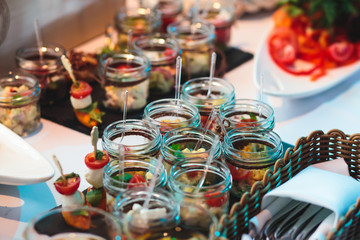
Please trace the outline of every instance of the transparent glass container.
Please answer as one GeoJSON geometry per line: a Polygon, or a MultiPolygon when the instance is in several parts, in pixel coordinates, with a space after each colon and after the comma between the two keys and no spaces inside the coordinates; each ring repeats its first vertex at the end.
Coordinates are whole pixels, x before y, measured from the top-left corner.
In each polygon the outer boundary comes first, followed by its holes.
{"type": "Polygon", "coordinates": [[[146,155],[156,157],[160,154],[161,141],[161,137],[160,133],[158,129],[147,122],[142,120],[134,119],[127,119],[124,126],[124,121],[122,120],[114,122],[108,125],[104,130],[102,138],[102,145],[103,149],[109,153],[110,161],[119,159],[119,151],[120,145],[124,145],[124,149],[127,154],[146,155]],[[124,132],[124,137],[122,137],[124,132]]]}
{"type": "Polygon", "coordinates": [[[41,94],[40,103],[43,105],[48,105],[63,100],[68,94],[71,82],[67,80],[66,73],[61,62],[61,56],[65,54],[65,50],[62,46],[53,44],[47,44],[46,42],[40,50],[42,54],[42,60],[40,60],[40,55],[38,46],[32,46],[19,48],[16,52],[16,57],[15,57],[17,66],[20,70],[34,75],[37,77],[41,87],[41,94]]]}
{"type": "Polygon", "coordinates": [[[132,41],[138,37],[142,35],[147,35],[152,33],[159,32],[161,25],[161,11],[155,8],[144,7],[132,8],[127,8],[125,7],[116,13],[115,18],[115,26],[118,32],[118,42],[120,49],[127,49],[128,45],[128,33],[130,29],[132,32],[132,41]]]}
{"type": "MultiPolygon", "coordinates": [[[[211,94],[207,97],[209,86],[209,77],[203,77],[201,78],[191,79],[184,84],[182,88],[181,97],[184,100],[191,103],[197,107],[199,111],[201,118],[201,124],[203,128],[205,125],[213,108],[218,110],[222,104],[232,101],[235,97],[235,93],[234,86],[229,82],[225,80],[218,78],[213,78],[211,85],[211,94]]],[[[212,131],[216,131],[216,121],[213,121],[213,125],[209,127],[212,131]]]]}
{"type": "Polygon", "coordinates": [[[39,98],[40,100],[41,89],[37,78],[33,75],[17,72],[4,75],[0,75],[0,122],[5,126],[19,135],[24,137],[36,131],[40,126],[40,120],[41,116],[39,98]]]}
{"type": "MultiPolygon", "coordinates": [[[[168,179],[168,188],[173,191],[177,199],[199,205],[207,209],[219,219],[222,215],[222,214],[227,213],[229,206],[229,196],[232,183],[232,178],[229,169],[225,164],[219,161],[213,160],[208,168],[206,168],[206,160],[202,159],[193,159],[189,160],[184,160],[176,163],[170,171],[168,179]]],[[[205,218],[203,221],[207,221],[205,218]]]]}
{"type": "Polygon", "coordinates": [[[160,99],[150,103],[145,107],[144,112],[143,119],[148,121],[155,126],[159,128],[161,134],[163,135],[172,129],[189,126],[198,127],[200,123],[200,116],[197,108],[191,104],[179,99],[160,99]]]}
{"type": "Polygon", "coordinates": [[[24,230],[23,237],[27,240],[54,239],[94,239],[92,240],[100,239],[117,240],[121,235],[121,229],[119,221],[115,217],[101,209],[84,206],[82,207],[54,208],[48,211],[42,213],[36,216],[31,220],[24,230]],[[75,227],[74,223],[78,224],[75,227]]]}
{"type": "Polygon", "coordinates": [[[181,13],[183,8],[183,5],[182,0],[159,0],[157,6],[160,11],[161,11],[162,15],[162,21],[161,30],[162,32],[166,32],[167,26],[172,23],[177,21],[177,20],[181,13]]]}
{"type": "Polygon", "coordinates": [[[210,23],[206,21],[200,20],[195,21],[187,20],[181,20],[168,25],[167,32],[177,39],[180,45],[182,52],[182,65],[183,69],[182,73],[185,77],[183,78],[188,80],[195,77],[208,76],[210,71],[210,67],[211,55],[214,50],[214,26],[210,23]]]}
{"type": "Polygon", "coordinates": [[[127,110],[138,110],[142,108],[146,105],[149,92],[150,62],[148,58],[141,53],[136,51],[134,51],[127,53],[116,53],[111,56],[109,55],[103,55],[100,60],[100,73],[103,78],[103,84],[105,92],[103,99],[103,104],[107,109],[123,110],[124,103],[125,91],[128,91],[127,110]]]}
{"type": "MultiPolygon", "coordinates": [[[[137,155],[125,155],[123,161],[115,160],[110,162],[105,166],[104,171],[103,178],[103,182],[106,193],[106,199],[107,203],[106,208],[108,212],[112,212],[113,210],[115,198],[120,194],[121,194],[128,189],[131,189],[137,187],[147,187],[151,179],[154,175],[156,170],[157,164],[157,159],[152,157],[137,155]],[[135,174],[139,175],[142,177],[137,176],[132,180],[135,174]]],[[[162,164],[158,173],[158,177],[155,186],[160,188],[166,186],[167,176],[167,172],[162,164]]]]}
{"type": "Polygon", "coordinates": [[[233,101],[225,103],[221,106],[219,112],[221,120],[228,131],[235,128],[246,127],[259,127],[272,130],[274,128],[275,120],[274,112],[273,108],[269,105],[263,102],[257,100],[251,99],[238,99],[233,101]]]}
{"type": "Polygon", "coordinates": [[[178,56],[180,49],[178,44],[176,40],[167,34],[153,34],[146,36],[142,36],[135,40],[133,44],[135,50],[142,51],[144,55],[148,57],[150,61],[151,67],[151,73],[149,86],[150,92],[153,95],[169,93],[170,91],[174,89],[175,78],[176,68],[176,57],[178,56]]]}
{"type": "Polygon", "coordinates": [[[250,191],[252,185],[257,181],[262,180],[266,171],[273,168],[274,164],[281,156],[283,147],[281,139],[278,134],[277,134],[271,130],[259,128],[238,128],[230,131],[225,138],[223,144],[223,152],[225,161],[231,173],[233,181],[231,192],[234,196],[241,198],[243,193],[250,191]]]}
{"type": "Polygon", "coordinates": [[[231,35],[231,27],[235,19],[235,2],[232,0],[212,0],[209,5],[209,1],[201,2],[203,4],[200,4],[199,17],[204,19],[211,23],[215,26],[215,42],[216,46],[223,50],[225,46],[227,46],[230,41],[231,35]]]}
{"type": "MultiPolygon", "coordinates": [[[[195,158],[200,159],[207,159],[216,136],[212,131],[207,131],[203,128],[189,127],[183,127],[181,128],[177,128],[170,131],[163,136],[163,143],[161,147],[161,152],[164,158],[163,162],[165,167],[169,173],[173,165],[178,162],[183,160],[187,160],[195,158]]],[[[221,145],[217,144],[214,159],[219,159],[221,156],[221,145]]]]}

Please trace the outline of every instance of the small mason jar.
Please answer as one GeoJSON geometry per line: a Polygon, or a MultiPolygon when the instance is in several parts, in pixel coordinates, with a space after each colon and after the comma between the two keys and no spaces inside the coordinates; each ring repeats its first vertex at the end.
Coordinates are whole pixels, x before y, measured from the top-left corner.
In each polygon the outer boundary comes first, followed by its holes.
{"type": "MultiPolygon", "coordinates": [[[[177,199],[199,205],[207,209],[218,218],[228,211],[229,205],[229,194],[232,184],[232,178],[229,170],[227,166],[221,162],[213,160],[208,168],[206,166],[206,160],[202,159],[192,159],[190,160],[184,160],[176,163],[170,171],[168,179],[168,186],[171,191],[173,191],[177,199]]],[[[205,218],[203,221],[207,221],[205,218]]]]}
{"type": "Polygon", "coordinates": [[[230,131],[225,137],[223,145],[223,152],[225,161],[231,173],[233,181],[231,192],[234,196],[241,198],[242,194],[250,191],[252,185],[257,181],[261,181],[265,173],[268,169],[272,169],[276,160],[280,158],[282,153],[282,142],[278,134],[269,129],[257,128],[238,128],[230,131]]]}
{"type": "Polygon", "coordinates": [[[132,35],[131,41],[142,35],[146,35],[160,31],[161,23],[161,11],[155,8],[143,7],[138,7],[136,8],[122,8],[115,16],[115,26],[118,32],[118,42],[120,49],[127,49],[128,45],[128,34],[131,29],[132,35]]]}
{"type": "Polygon", "coordinates": [[[209,75],[210,69],[211,54],[214,49],[214,26],[210,23],[206,21],[200,20],[193,21],[191,20],[180,20],[182,21],[175,22],[169,25],[167,29],[167,32],[177,39],[180,45],[182,52],[182,57],[183,75],[187,75],[184,79],[190,80],[189,79],[200,76],[209,75]]]}
{"type": "Polygon", "coordinates": [[[154,35],[142,36],[135,40],[133,44],[135,50],[142,51],[144,55],[148,57],[150,61],[151,67],[151,73],[149,85],[150,93],[159,94],[164,94],[169,92],[174,89],[176,66],[176,58],[179,53],[179,46],[176,40],[167,34],[152,34],[154,35]]]}
{"type": "Polygon", "coordinates": [[[272,130],[274,127],[275,122],[274,111],[272,107],[264,102],[252,99],[238,99],[233,101],[225,103],[221,106],[219,112],[220,118],[227,130],[244,127],[259,127],[272,130]]]}
{"type": "Polygon", "coordinates": [[[200,116],[197,108],[191,104],[179,99],[160,99],[150,103],[145,107],[144,112],[143,119],[148,121],[155,126],[159,128],[161,134],[163,135],[172,129],[189,126],[198,127],[200,123],[200,116]]]}
{"type": "MultiPolygon", "coordinates": [[[[211,83],[211,86],[209,86],[209,77],[204,77],[200,78],[192,79],[188,81],[183,85],[182,90],[181,98],[186,101],[191,103],[197,107],[199,111],[201,118],[201,124],[203,128],[205,125],[213,108],[214,108],[218,111],[221,105],[230,101],[234,100],[235,96],[234,86],[229,82],[225,80],[218,78],[214,77],[211,83]],[[210,87],[211,91],[209,97],[207,97],[208,91],[210,87]]],[[[211,125],[210,129],[215,132],[215,126],[211,125]]]]}
{"type": "Polygon", "coordinates": [[[124,121],[122,120],[114,122],[108,125],[104,130],[102,138],[102,145],[103,149],[109,153],[110,161],[115,160],[119,158],[119,151],[120,145],[124,145],[124,149],[127,154],[146,155],[156,157],[160,154],[161,140],[161,136],[159,130],[155,127],[145,121],[141,120],[133,119],[127,119],[124,125],[124,121]]]}
{"type": "Polygon", "coordinates": [[[181,13],[183,8],[182,0],[159,0],[157,6],[160,11],[161,11],[162,15],[162,21],[161,30],[162,32],[166,32],[167,26],[172,23],[176,21],[178,17],[181,13]]]}
{"type": "MultiPolygon", "coordinates": [[[[163,162],[166,169],[169,173],[173,165],[178,162],[183,160],[187,160],[195,158],[200,159],[207,159],[216,136],[212,131],[207,131],[203,128],[191,127],[183,127],[171,130],[163,136],[163,143],[161,147],[161,152],[164,158],[163,162]]],[[[219,159],[221,156],[221,147],[219,143],[215,149],[214,159],[219,159]]]]}
{"type": "Polygon", "coordinates": [[[5,126],[19,135],[24,137],[32,133],[38,129],[40,125],[40,106],[39,101],[41,90],[38,80],[35,76],[24,73],[15,73],[17,72],[6,75],[0,75],[0,122],[5,126]]]}
{"type": "Polygon", "coordinates": [[[127,110],[137,110],[142,108],[146,105],[149,92],[150,63],[148,58],[142,54],[136,51],[133,51],[128,53],[116,53],[112,56],[104,55],[101,58],[100,73],[103,77],[103,82],[105,93],[103,104],[107,109],[123,110],[125,91],[128,91],[127,110]]]}
{"type": "Polygon", "coordinates": [[[55,102],[62,100],[68,94],[70,85],[70,81],[67,82],[66,73],[61,62],[61,56],[65,54],[65,50],[62,46],[53,44],[46,44],[40,49],[36,46],[19,48],[16,52],[16,62],[17,66],[20,70],[34,75],[37,77],[41,87],[41,94],[40,103],[43,105],[53,104],[55,102]],[[42,57],[40,59],[40,55],[39,50],[42,54],[42,57]]]}
{"type": "Polygon", "coordinates": [[[211,23],[215,26],[215,45],[221,49],[224,49],[228,44],[230,40],[231,34],[231,27],[235,19],[235,4],[233,0],[213,0],[210,4],[206,1],[201,3],[199,17],[204,19],[211,23]]]}
{"type": "MultiPolygon", "coordinates": [[[[118,195],[123,193],[125,190],[137,187],[146,187],[154,176],[156,170],[157,164],[157,159],[152,157],[139,155],[125,155],[123,161],[115,160],[110,162],[105,166],[104,171],[103,178],[103,182],[106,193],[106,199],[107,203],[106,208],[108,212],[112,212],[114,204],[115,199],[118,195]]],[[[166,185],[167,178],[167,174],[163,164],[158,171],[158,175],[155,186],[161,188],[166,185]]]]}

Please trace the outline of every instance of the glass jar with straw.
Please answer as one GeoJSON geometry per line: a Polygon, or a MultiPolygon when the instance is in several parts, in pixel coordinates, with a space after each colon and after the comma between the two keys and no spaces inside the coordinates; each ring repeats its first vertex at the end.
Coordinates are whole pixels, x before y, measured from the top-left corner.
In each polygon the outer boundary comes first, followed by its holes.
{"type": "Polygon", "coordinates": [[[147,35],[151,33],[159,32],[161,25],[161,11],[157,9],[144,6],[139,6],[137,7],[131,7],[127,8],[125,7],[121,9],[116,13],[115,18],[115,26],[118,32],[118,43],[121,49],[126,49],[128,45],[128,40],[133,40],[142,35],[147,35]],[[133,34],[131,39],[128,38],[129,30],[133,34]]]}
{"type": "MultiPolygon", "coordinates": [[[[216,137],[215,133],[212,132],[203,128],[189,127],[184,127],[171,130],[163,136],[163,143],[161,147],[161,152],[164,158],[164,165],[169,173],[173,165],[178,162],[183,160],[187,160],[195,158],[198,159],[207,159],[210,153],[211,148],[216,137]]],[[[221,147],[219,143],[216,147],[214,155],[214,160],[219,160],[221,153],[221,147]]]]}
{"type": "MultiPolygon", "coordinates": [[[[170,190],[174,192],[175,196],[180,200],[186,202],[199,205],[205,208],[217,217],[220,218],[222,214],[227,213],[229,206],[229,192],[232,185],[232,181],[230,172],[226,165],[216,160],[209,163],[203,159],[193,159],[189,160],[184,160],[176,163],[170,171],[168,179],[168,186],[170,190]]],[[[208,220],[204,219],[202,220],[206,222],[208,220]]]]}
{"type": "Polygon", "coordinates": [[[167,32],[177,39],[180,44],[182,52],[182,57],[184,62],[183,67],[186,77],[182,78],[187,80],[196,77],[204,76],[205,75],[209,75],[210,67],[210,56],[213,51],[214,47],[214,26],[210,23],[206,21],[195,19],[190,20],[183,20],[170,24],[167,29],[167,32]]]}
{"type": "Polygon", "coordinates": [[[264,102],[253,99],[237,99],[230,102],[225,103],[220,107],[219,112],[220,118],[223,124],[227,130],[243,127],[259,127],[272,130],[274,128],[275,120],[274,111],[272,107],[264,102]]]}
{"type": "Polygon", "coordinates": [[[240,198],[244,192],[250,191],[252,185],[257,181],[262,180],[267,170],[273,168],[275,161],[281,157],[282,151],[282,141],[278,134],[269,129],[257,128],[237,128],[230,131],[225,137],[222,147],[225,161],[231,173],[233,180],[233,185],[231,191],[233,195],[240,198]]]}
{"type": "Polygon", "coordinates": [[[128,91],[127,111],[136,110],[143,108],[146,105],[149,92],[150,62],[148,58],[138,51],[131,51],[112,54],[112,56],[106,55],[101,56],[99,71],[102,78],[102,84],[105,90],[103,104],[107,108],[117,110],[123,110],[124,102],[125,101],[124,96],[125,91],[128,91]]]}
{"type": "Polygon", "coordinates": [[[161,136],[158,128],[155,127],[147,122],[142,120],[132,119],[127,119],[114,122],[108,125],[104,130],[102,138],[102,145],[103,149],[109,153],[110,161],[115,160],[119,158],[119,149],[121,145],[123,145],[127,154],[146,155],[156,157],[160,154],[161,140],[161,136]]]}
{"type": "Polygon", "coordinates": [[[142,51],[144,55],[148,57],[150,61],[151,65],[151,73],[149,86],[151,94],[155,95],[168,93],[174,89],[175,82],[176,64],[176,58],[179,53],[179,46],[176,40],[167,34],[161,34],[157,33],[146,36],[142,36],[135,40],[133,44],[135,50],[142,51]]]}
{"type": "Polygon", "coordinates": [[[122,194],[125,190],[130,189],[137,187],[147,187],[153,177],[158,175],[155,183],[155,187],[163,188],[166,184],[167,178],[167,174],[165,169],[163,165],[158,165],[158,159],[151,157],[139,155],[122,155],[120,160],[115,160],[106,165],[104,169],[103,182],[106,193],[107,205],[107,211],[112,213],[115,199],[119,194],[122,194]]]}

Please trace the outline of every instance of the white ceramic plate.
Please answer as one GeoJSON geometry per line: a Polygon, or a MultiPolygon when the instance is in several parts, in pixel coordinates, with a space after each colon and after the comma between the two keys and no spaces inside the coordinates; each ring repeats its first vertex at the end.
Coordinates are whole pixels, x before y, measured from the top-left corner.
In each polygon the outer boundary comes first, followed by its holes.
{"type": "Polygon", "coordinates": [[[302,98],[311,96],[329,89],[335,86],[345,80],[350,76],[354,74],[358,71],[360,72],[360,61],[347,66],[336,68],[337,69],[328,70],[326,75],[314,81],[310,81],[310,76],[297,76],[286,72],[276,65],[271,58],[266,45],[268,33],[263,39],[261,44],[255,55],[254,63],[254,81],[257,88],[259,89],[259,83],[261,74],[263,74],[263,92],[266,94],[276,96],[294,98],[302,98]]]}
{"type": "Polygon", "coordinates": [[[17,185],[25,185],[43,182],[51,179],[54,175],[54,169],[46,159],[36,150],[23,139],[0,123],[0,184],[17,185]]]}

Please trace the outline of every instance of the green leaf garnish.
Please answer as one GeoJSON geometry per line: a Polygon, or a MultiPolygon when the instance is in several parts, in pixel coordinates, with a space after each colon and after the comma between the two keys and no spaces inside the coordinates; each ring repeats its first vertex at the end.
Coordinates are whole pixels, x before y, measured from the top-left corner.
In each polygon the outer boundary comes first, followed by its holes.
{"type": "Polygon", "coordinates": [[[124,175],[119,174],[119,175],[112,176],[112,178],[118,181],[122,181],[128,183],[131,179],[133,177],[132,175],[128,173],[124,173],[124,175]]]}
{"type": "Polygon", "coordinates": [[[86,201],[90,203],[91,205],[96,207],[100,202],[102,198],[102,188],[94,188],[87,192],[86,197],[86,201]]]}
{"type": "Polygon", "coordinates": [[[105,116],[105,112],[97,112],[95,111],[97,107],[98,103],[97,102],[93,102],[92,104],[85,108],[81,109],[76,109],[79,111],[84,113],[88,113],[90,116],[90,120],[92,120],[96,121],[100,123],[102,123],[102,121],[101,119],[104,114],[105,116]]]}
{"type": "Polygon", "coordinates": [[[76,210],[71,213],[71,215],[75,216],[79,216],[78,215],[87,217],[89,216],[89,212],[87,210],[83,209],[81,210],[76,210]]]}
{"type": "Polygon", "coordinates": [[[179,144],[174,144],[174,143],[169,147],[172,149],[176,151],[181,151],[181,145],[179,144]]]}
{"type": "Polygon", "coordinates": [[[258,121],[257,117],[256,116],[254,113],[249,113],[250,119],[258,121]]]}
{"type": "Polygon", "coordinates": [[[95,160],[101,160],[104,154],[102,151],[98,150],[97,150],[95,158],[95,160]]]}

